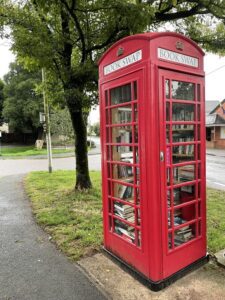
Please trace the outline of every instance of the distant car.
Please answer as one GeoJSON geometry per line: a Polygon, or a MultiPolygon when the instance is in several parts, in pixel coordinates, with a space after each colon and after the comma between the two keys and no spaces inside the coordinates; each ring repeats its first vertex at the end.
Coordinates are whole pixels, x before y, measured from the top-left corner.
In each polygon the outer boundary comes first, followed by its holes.
{"type": "Polygon", "coordinates": [[[87,146],[91,148],[96,148],[96,146],[95,142],[89,139],[87,141],[87,146]]]}

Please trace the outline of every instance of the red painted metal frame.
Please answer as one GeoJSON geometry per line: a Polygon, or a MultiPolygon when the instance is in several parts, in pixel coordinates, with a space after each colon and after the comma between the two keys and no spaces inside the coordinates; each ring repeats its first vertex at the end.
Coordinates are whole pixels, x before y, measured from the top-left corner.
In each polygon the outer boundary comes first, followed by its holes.
{"type": "MultiPolygon", "coordinates": [[[[164,279],[198,260],[206,255],[206,241],[205,174],[205,135],[204,112],[204,89],[203,52],[195,43],[183,36],[175,33],[163,33],[151,34],[147,33],[128,37],[116,43],[104,54],[99,63],[100,112],[101,122],[103,213],[104,225],[104,247],[151,280],[156,282],[164,279]],[[192,164],[200,167],[200,176],[187,183],[181,183],[168,188],[166,184],[166,161],[160,161],[160,150],[166,155],[166,147],[190,145],[194,145],[195,156],[193,161],[175,163],[171,169],[192,164]],[[114,196],[114,185],[121,183],[121,178],[114,178],[113,168],[118,165],[132,166],[133,170],[139,168],[140,174],[139,182],[123,182],[124,186],[140,187],[140,205],[137,201],[137,192],[134,193],[134,203],[129,203],[135,210],[135,224],[114,215],[113,204],[116,201],[123,204],[128,204],[125,200],[114,196]],[[183,121],[166,121],[166,102],[180,103],[192,104],[196,109],[200,110],[201,119],[184,123],[195,126],[194,140],[186,142],[172,142],[172,133],[170,133],[170,144],[166,145],[166,126],[183,124],[183,121]],[[168,228],[167,190],[193,184],[196,186],[195,193],[198,197],[176,206],[176,209],[195,206],[195,218],[179,226],[168,228]],[[165,95],[165,79],[185,81],[201,85],[201,101],[166,100],[165,95]],[[201,231],[197,237],[177,247],[172,243],[172,249],[168,249],[168,234],[187,225],[195,226],[195,231],[199,233],[198,225],[201,224],[201,231]],[[199,64],[197,68],[181,64],[158,59],[156,50],[160,47],[172,51],[197,58],[199,64]],[[134,99],[134,92],[132,87],[132,101],[119,104],[110,104],[110,90],[137,81],[137,99],[134,99]],[[134,110],[131,122],[120,124],[116,123],[112,124],[112,117],[109,112],[114,108],[138,105],[138,120],[134,120],[134,110]],[[104,67],[139,50],[142,50],[142,60],[104,76],[104,67]],[[117,161],[112,155],[113,148],[121,146],[128,146],[139,150],[139,160],[132,163],[117,161]],[[135,242],[131,243],[114,232],[114,218],[126,224],[135,228],[135,242]],[[132,129],[132,142],[122,143],[112,141],[112,128],[120,128],[129,125],[132,129]],[[176,50],[176,41],[182,42],[185,50],[176,50]],[[138,142],[135,142],[134,131],[135,126],[138,130],[138,142]],[[137,224],[137,210],[140,210],[141,224],[137,224]],[[121,47],[124,51],[122,56],[117,57],[117,51],[121,47]],[[141,244],[138,246],[137,232],[141,232],[141,244]],[[200,129],[200,140],[196,139],[198,125],[200,129]],[[200,185],[201,191],[200,196],[197,192],[200,185]]],[[[174,208],[170,208],[172,221],[174,208]]],[[[195,176],[199,176],[195,167],[195,176]]],[[[172,153],[170,153],[170,159],[172,164],[172,153]]],[[[195,100],[198,94],[195,90],[195,100]]],[[[172,181],[172,172],[170,176],[172,181]]]]}

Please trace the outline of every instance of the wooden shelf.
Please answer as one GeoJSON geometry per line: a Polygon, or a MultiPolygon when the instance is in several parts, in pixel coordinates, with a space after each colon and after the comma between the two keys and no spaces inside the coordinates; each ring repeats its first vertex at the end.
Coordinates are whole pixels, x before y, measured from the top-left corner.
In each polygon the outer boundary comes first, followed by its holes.
{"type": "Polygon", "coordinates": [[[172,156],[181,157],[194,157],[194,154],[177,154],[173,153],[172,156]]]}

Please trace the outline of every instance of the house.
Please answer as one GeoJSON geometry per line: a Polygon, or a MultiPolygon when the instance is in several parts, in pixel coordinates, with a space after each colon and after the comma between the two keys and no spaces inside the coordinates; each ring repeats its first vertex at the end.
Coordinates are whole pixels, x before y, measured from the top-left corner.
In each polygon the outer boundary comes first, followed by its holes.
{"type": "Polygon", "coordinates": [[[225,149],[225,98],[222,102],[210,101],[206,101],[206,144],[207,148],[210,148],[225,149]],[[216,103],[215,104],[213,108],[211,110],[210,105],[212,108],[212,102],[216,103]]]}
{"type": "Polygon", "coordinates": [[[0,127],[0,131],[2,132],[9,133],[9,127],[7,123],[2,123],[2,125],[0,127]]]}

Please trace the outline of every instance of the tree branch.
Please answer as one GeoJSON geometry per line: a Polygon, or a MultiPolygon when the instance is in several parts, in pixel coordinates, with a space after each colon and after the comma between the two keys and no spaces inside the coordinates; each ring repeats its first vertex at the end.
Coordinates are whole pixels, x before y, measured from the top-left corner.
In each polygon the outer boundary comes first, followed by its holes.
{"type": "Polygon", "coordinates": [[[63,4],[65,8],[71,16],[74,22],[80,38],[82,47],[82,55],[81,62],[84,63],[86,59],[86,48],[85,37],[79,22],[77,17],[75,13],[74,12],[73,5],[75,8],[75,0],[72,6],[73,7],[69,7],[68,2],[67,4],[66,0],[60,0],[62,4],[63,4]]]}
{"type": "Polygon", "coordinates": [[[180,11],[173,13],[166,13],[166,14],[163,12],[156,12],[155,15],[156,21],[160,22],[161,21],[170,21],[182,18],[186,18],[197,14],[208,14],[209,12],[209,10],[205,8],[205,10],[202,10],[202,5],[197,5],[195,6],[189,10],[185,11],[180,11]]]}

